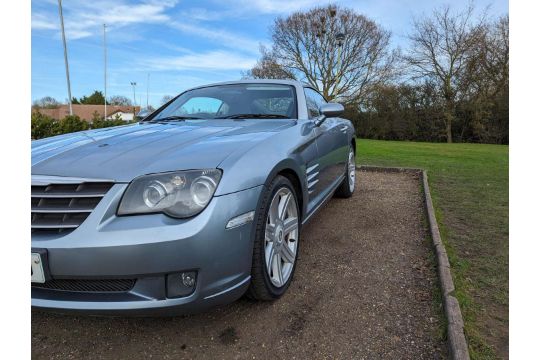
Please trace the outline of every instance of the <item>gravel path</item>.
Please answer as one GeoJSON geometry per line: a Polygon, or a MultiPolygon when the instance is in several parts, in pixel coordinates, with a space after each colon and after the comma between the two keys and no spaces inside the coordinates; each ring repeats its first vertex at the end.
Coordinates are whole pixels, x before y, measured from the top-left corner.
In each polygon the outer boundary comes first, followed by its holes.
{"type": "Polygon", "coordinates": [[[324,359],[437,359],[446,357],[446,344],[439,339],[441,312],[432,294],[438,285],[425,223],[419,180],[412,174],[359,172],[357,178],[357,191],[353,199],[334,199],[303,229],[298,266],[290,289],[282,299],[272,303],[257,303],[242,299],[233,304],[203,314],[173,318],[102,318],[65,316],[32,312],[32,358],[37,359],[148,359],[205,358],[232,359],[324,359]]]}

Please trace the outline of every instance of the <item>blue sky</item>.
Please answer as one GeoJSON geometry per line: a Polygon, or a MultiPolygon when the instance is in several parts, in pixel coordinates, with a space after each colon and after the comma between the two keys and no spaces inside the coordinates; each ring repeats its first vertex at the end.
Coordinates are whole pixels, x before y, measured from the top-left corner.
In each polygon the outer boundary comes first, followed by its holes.
{"type": "MultiPolygon", "coordinates": [[[[103,90],[103,23],[107,23],[108,65],[108,95],[123,95],[133,99],[132,81],[136,82],[136,101],[144,106],[146,102],[147,80],[149,74],[149,104],[159,106],[163,95],[174,95],[189,87],[211,82],[239,79],[242,71],[249,69],[257,60],[259,53],[259,44],[270,44],[269,28],[277,16],[285,16],[291,12],[329,3],[335,3],[352,8],[374,20],[391,32],[394,46],[407,47],[406,35],[410,30],[412,19],[449,2],[436,0],[358,0],[336,1],[276,0],[196,1],[158,0],[63,0],[63,8],[69,58],[72,95],[78,97],[90,94],[94,89],[103,90]]],[[[67,99],[67,93],[57,0],[32,0],[32,100],[51,95],[61,101],[67,99]]],[[[476,0],[475,6],[479,12],[489,6],[489,14],[494,17],[508,12],[508,0],[476,0]]],[[[457,9],[466,7],[469,0],[454,0],[451,5],[457,9]]]]}

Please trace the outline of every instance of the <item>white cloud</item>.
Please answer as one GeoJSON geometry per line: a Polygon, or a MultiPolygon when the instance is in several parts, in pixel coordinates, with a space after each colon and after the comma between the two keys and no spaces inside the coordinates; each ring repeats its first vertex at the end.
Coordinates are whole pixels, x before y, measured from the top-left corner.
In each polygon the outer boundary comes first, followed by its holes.
{"type": "Polygon", "coordinates": [[[59,21],[52,21],[53,19],[42,14],[36,14],[32,16],[31,21],[31,25],[33,29],[44,30],[56,30],[60,28],[60,26],[59,21]]]}
{"type": "Polygon", "coordinates": [[[245,11],[254,11],[266,14],[284,14],[321,5],[325,5],[331,3],[335,3],[335,1],[329,0],[297,0],[293,1],[289,0],[239,0],[234,2],[234,6],[245,11]]]}
{"type": "MultiPolygon", "coordinates": [[[[176,0],[166,1],[162,1],[148,0],[141,3],[131,4],[124,1],[117,1],[113,2],[104,0],[95,0],[91,1],[72,1],[63,3],[63,7],[66,36],[72,39],[77,39],[87,37],[102,31],[102,24],[106,24],[112,28],[117,28],[133,24],[148,23],[157,23],[171,21],[166,11],[175,6],[177,2],[176,0]]],[[[46,13],[34,12],[32,19],[32,28],[38,30],[59,30],[59,24],[57,18],[57,13],[51,12],[46,13]]]]}
{"type": "Polygon", "coordinates": [[[217,50],[203,53],[194,54],[190,54],[174,57],[166,57],[152,58],[141,61],[140,65],[146,69],[156,71],[171,71],[194,70],[211,70],[215,71],[224,70],[245,70],[250,68],[256,63],[256,57],[246,56],[228,51],[217,50]]]}
{"type": "Polygon", "coordinates": [[[203,8],[196,7],[192,8],[182,11],[180,14],[183,20],[184,19],[199,21],[207,21],[222,20],[226,16],[226,12],[222,12],[214,11],[203,8]]]}
{"type": "Polygon", "coordinates": [[[223,29],[212,27],[204,27],[200,24],[190,24],[183,22],[174,22],[168,25],[182,32],[208,39],[222,46],[234,49],[241,50],[251,53],[258,53],[260,42],[235,33],[230,32],[223,29]]]}
{"type": "MultiPolygon", "coordinates": [[[[63,3],[66,36],[70,39],[79,39],[95,35],[101,35],[103,22],[112,30],[131,25],[157,23],[162,23],[183,33],[207,39],[219,46],[238,50],[258,55],[259,42],[248,37],[206,24],[199,23],[205,21],[216,20],[225,15],[225,12],[212,11],[201,8],[192,8],[181,13],[181,22],[167,13],[176,5],[177,0],[165,1],[147,0],[141,3],[130,3],[125,0],[120,0],[113,2],[106,0],[95,0],[91,1],[67,1],[63,3]]],[[[32,17],[32,28],[36,30],[52,30],[59,31],[60,28],[56,6],[51,3],[48,7],[48,12],[34,10],[32,17]]],[[[110,31],[112,37],[114,32],[110,31]]]]}

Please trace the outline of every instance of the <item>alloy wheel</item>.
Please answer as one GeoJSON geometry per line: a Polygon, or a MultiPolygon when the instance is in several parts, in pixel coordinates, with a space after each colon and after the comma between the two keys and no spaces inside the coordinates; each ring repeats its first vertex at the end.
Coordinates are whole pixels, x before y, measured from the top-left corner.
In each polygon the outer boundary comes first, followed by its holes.
{"type": "Polygon", "coordinates": [[[355,156],[354,151],[351,149],[349,153],[348,166],[349,185],[349,189],[351,193],[354,192],[355,186],[355,179],[356,171],[355,156]]]}
{"type": "Polygon", "coordinates": [[[288,187],[282,187],[277,191],[272,199],[269,210],[265,230],[265,258],[266,270],[273,285],[279,288],[285,285],[291,276],[295,261],[298,247],[299,222],[297,205],[295,196],[288,187]]]}

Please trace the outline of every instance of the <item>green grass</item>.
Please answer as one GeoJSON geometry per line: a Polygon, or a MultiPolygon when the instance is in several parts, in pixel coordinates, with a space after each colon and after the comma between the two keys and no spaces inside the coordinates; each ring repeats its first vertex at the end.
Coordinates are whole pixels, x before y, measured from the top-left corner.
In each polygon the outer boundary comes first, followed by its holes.
{"type": "Polygon", "coordinates": [[[460,303],[465,323],[465,330],[471,357],[477,359],[508,358],[508,256],[509,252],[508,235],[508,146],[477,144],[454,144],[357,140],[357,164],[421,168],[428,171],[429,182],[441,234],[449,255],[456,290],[455,294],[460,303]]]}

